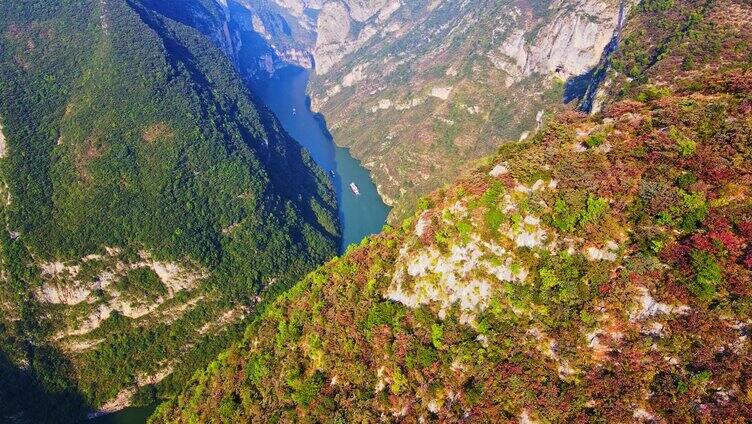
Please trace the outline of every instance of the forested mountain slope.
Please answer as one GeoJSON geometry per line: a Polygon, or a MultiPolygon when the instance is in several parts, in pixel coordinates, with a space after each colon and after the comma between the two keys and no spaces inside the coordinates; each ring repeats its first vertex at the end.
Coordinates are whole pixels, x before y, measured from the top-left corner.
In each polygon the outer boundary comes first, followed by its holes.
{"type": "Polygon", "coordinates": [[[179,383],[237,337],[238,323],[269,287],[285,287],[337,252],[339,241],[336,201],[328,178],[264,107],[258,105],[231,63],[211,40],[193,29],[156,12],[149,3],[135,0],[31,1],[0,1],[0,167],[2,171],[0,306],[2,352],[0,395],[0,420],[65,422],[86,408],[107,405],[113,408],[127,404],[135,387],[159,383],[165,390],[179,383]],[[74,405],[59,400],[79,396],[74,405]]]}
{"type": "Polygon", "coordinates": [[[556,115],[530,140],[507,144],[459,181],[421,200],[418,213],[316,270],[274,303],[246,330],[245,339],[196,376],[180,396],[161,406],[151,422],[522,422],[748,422],[752,414],[752,355],[749,337],[752,312],[752,49],[752,5],[742,0],[645,0],[637,8],[612,67],[603,112],[591,117],[572,111],[556,115]]]}

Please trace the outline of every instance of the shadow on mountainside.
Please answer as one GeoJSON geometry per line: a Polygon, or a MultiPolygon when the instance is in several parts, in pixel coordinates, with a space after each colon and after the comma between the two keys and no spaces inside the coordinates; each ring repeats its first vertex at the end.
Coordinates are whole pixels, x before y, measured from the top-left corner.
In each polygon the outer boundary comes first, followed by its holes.
{"type": "Polygon", "coordinates": [[[29,364],[27,368],[20,368],[12,362],[6,353],[0,350],[0,422],[7,423],[30,424],[45,423],[58,424],[82,422],[91,408],[81,395],[76,390],[75,385],[68,377],[71,367],[70,362],[52,348],[29,346],[29,364]]]}
{"type": "Polygon", "coordinates": [[[564,103],[577,102],[578,109],[588,113],[592,111],[599,88],[606,78],[610,67],[610,61],[611,57],[617,50],[619,46],[626,12],[626,4],[623,0],[620,5],[619,14],[616,28],[611,39],[604,49],[597,65],[583,74],[572,77],[566,81],[563,99],[564,103]]]}

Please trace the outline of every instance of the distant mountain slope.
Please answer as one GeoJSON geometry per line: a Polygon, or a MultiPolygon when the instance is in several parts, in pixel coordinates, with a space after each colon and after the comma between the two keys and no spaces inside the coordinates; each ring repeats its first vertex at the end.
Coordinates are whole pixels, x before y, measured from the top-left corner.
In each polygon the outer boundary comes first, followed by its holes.
{"type": "Polygon", "coordinates": [[[457,182],[420,201],[420,210],[400,226],[370,239],[312,273],[272,305],[247,329],[245,339],[196,376],[179,397],[161,406],[151,422],[637,422],[747,422],[752,415],[752,347],[749,339],[752,311],[752,77],[749,45],[752,41],[752,5],[742,0],[645,0],[636,10],[612,69],[603,111],[592,118],[576,112],[560,113],[529,141],[506,145],[457,182]],[[628,77],[620,72],[635,67],[628,77]]]}
{"type": "MultiPolygon", "coordinates": [[[[273,114],[257,103],[225,55],[200,33],[151,9],[148,2],[119,0],[33,1],[0,3],[0,101],[2,189],[2,279],[0,288],[3,346],[11,363],[23,365],[26,376],[45,375],[46,350],[63,352],[55,361],[70,360],[74,387],[95,408],[119,394],[121,405],[130,396],[125,387],[151,385],[175,371],[178,381],[228,343],[224,328],[239,321],[268,286],[284,287],[337,252],[339,241],[336,201],[329,179],[282,129],[273,114]]],[[[0,411],[6,419],[12,411],[0,411]]]]}
{"type": "Polygon", "coordinates": [[[451,181],[468,162],[493,152],[499,144],[524,138],[539,127],[546,113],[555,112],[562,103],[565,82],[572,77],[585,74],[597,63],[616,30],[622,2],[628,11],[632,1],[559,0],[550,2],[530,1],[447,1],[420,2],[416,5],[389,8],[394,2],[384,2],[386,10],[397,9],[390,14],[383,12],[366,22],[352,48],[346,48],[333,41],[332,51],[350,53],[330,66],[312,84],[313,106],[327,117],[336,140],[347,147],[371,169],[382,194],[395,208],[391,217],[400,218],[414,208],[419,196],[451,181]]]}

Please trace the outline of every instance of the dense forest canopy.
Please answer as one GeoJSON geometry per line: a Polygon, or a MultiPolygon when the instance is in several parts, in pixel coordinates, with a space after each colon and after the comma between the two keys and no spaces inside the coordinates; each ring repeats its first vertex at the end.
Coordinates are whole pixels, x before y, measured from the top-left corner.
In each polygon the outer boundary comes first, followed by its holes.
{"type": "MultiPolygon", "coordinates": [[[[186,359],[186,368],[172,372],[183,379],[237,336],[238,328],[228,324],[211,339],[198,330],[238,304],[248,305],[272,284],[278,290],[296,281],[307,271],[336,253],[340,239],[336,201],[331,182],[299,145],[286,134],[272,113],[259,103],[215,42],[175,17],[162,14],[162,2],[131,0],[37,0],[0,3],[0,119],[5,137],[4,155],[0,160],[2,175],[2,262],[4,268],[0,296],[4,317],[1,329],[3,357],[1,400],[3,404],[29,407],[24,398],[8,391],[7,380],[28,381],[28,390],[47,391],[50,405],[60,403],[58,396],[80,397],[70,408],[97,407],[134,381],[139,370],[149,370],[168,357],[186,359]],[[108,307],[121,298],[142,309],[154,305],[179,308],[181,301],[203,302],[171,325],[138,323],[115,310],[92,334],[105,341],[82,354],[60,351],[58,334],[71,322],[108,307]],[[101,285],[107,259],[114,266],[138,267],[106,288],[93,291],[86,301],[70,306],[42,302],[39,295],[51,283],[56,290],[75,290],[82,284],[101,285]],[[160,271],[163,262],[198,270],[202,282],[188,294],[172,293],[145,265],[160,271]],[[48,280],[43,265],[61,263],[82,269],[77,281],[48,280]],[[25,363],[29,368],[21,372],[13,369],[25,363]],[[121,367],[112,368],[112,360],[120,361],[121,367]]],[[[211,3],[196,2],[212,21],[211,3]]],[[[2,417],[16,414],[11,405],[2,417]]]]}

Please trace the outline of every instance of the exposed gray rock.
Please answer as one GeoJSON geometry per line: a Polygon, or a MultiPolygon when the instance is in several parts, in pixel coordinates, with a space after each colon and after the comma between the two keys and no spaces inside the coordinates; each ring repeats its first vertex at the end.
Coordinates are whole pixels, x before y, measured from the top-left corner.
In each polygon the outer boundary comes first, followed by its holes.
{"type": "Polygon", "coordinates": [[[348,11],[344,4],[340,2],[330,2],[325,4],[319,16],[317,26],[317,33],[318,35],[315,48],[315,55],[317,72],[322,73],[326,73],[336,61],[342,57],[343,53],[349,49],[348,37],[350,32],[350,24],[351,22],[348,11]]]}
{"type": "Polygon", "coordinates": [[[582,74],[597,65],[603,51],[611,39],[617,26],[619,17],[619,4],[615,2],[605,2],[601,0],[558,0],[549,5],[549,10],[555,11],[552,18],[531,37],[523,28],[514,28],[497,48],[488,54],[496,68],[503,69],[508,75],[506,83],[509,86],[525,77],[535,74],[550,74],[557,73],[563,78],[582,74]]]}
{"type": "Polygon", "coordinates": [[[0,158],[2,158],[6,156],[6,139],[4,133],[4,129],[2,123],[0,123],[0,158]]]}

